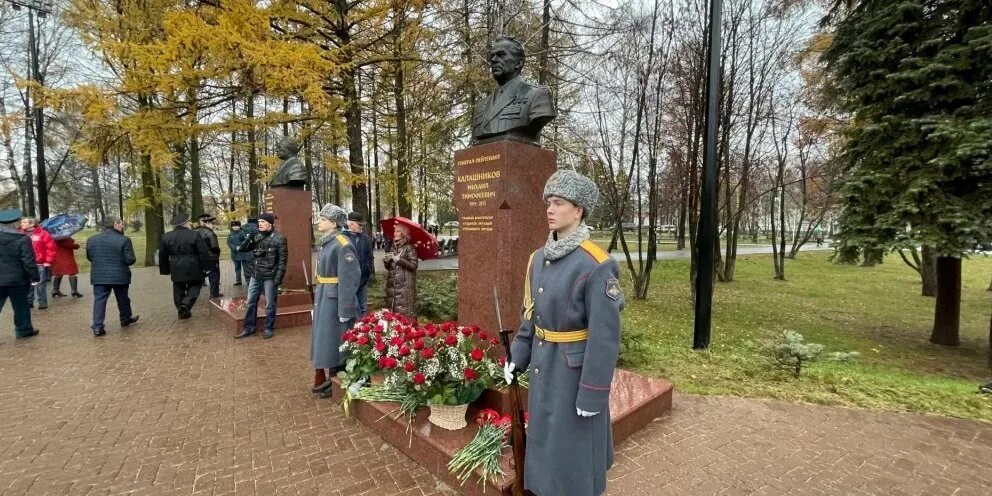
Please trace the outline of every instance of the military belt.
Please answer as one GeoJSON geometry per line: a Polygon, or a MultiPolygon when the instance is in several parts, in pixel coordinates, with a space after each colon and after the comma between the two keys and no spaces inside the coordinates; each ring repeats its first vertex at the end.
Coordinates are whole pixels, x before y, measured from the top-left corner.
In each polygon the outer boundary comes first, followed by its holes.
{"type": "Polygon", "coordinates": [[[316,283],[321,284],[338,284],[340,278],[336,277],[327,277],[315,275],[316,283]]]}
{"type": "Polygon", "coordinates": [[[550,331],[537,326],[535,326],[535,334],[540,338],[549,342],[564,343],[578,342],[587,340],[588,336],[588,329],[584,329],[572,331],[550,331]]]}

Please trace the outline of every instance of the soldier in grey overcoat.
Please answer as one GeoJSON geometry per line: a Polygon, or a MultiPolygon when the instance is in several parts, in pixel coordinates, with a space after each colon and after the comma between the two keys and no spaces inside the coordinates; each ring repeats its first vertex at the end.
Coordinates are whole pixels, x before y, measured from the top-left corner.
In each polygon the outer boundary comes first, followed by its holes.
{"type": "Polygon", "coordinates": [[[625,303],[620,288],[618,263],[589,239],[589,227],[582,222],[596,204],[598,190],[591,180],[573,171],[559,171],[548,180],[544,191],[550,232],[546,245],[532,254],[528,267],[520,330],[511,344],[511,360],[505,367],[508,382],[514,372],[530,369],[529,421],[525,467],[525,488],[540,496],[596,496],[605,493],[607,471],[613,463],[613,452],[609,397],[620,346],[620,313],[625,303]]]}
{"type": "Polygon", "coordinates": [[[341,208],[332,204],[326,204],[321,211],[318,220],[318,229],[324,233],[318,242],[319,248],[316,265],[313,320],[311,342],[311,359],[315,372],[313,392],[325,398],[331,397],[331,384],[325,369],[330,369],[331,375],[343,368],[345,357],[340,353],[341,337],[354,323],[359,314],[357,293],[361,285],[361,269],[354,246],[341,231],[347,221],[347,213],[341,208]]]}

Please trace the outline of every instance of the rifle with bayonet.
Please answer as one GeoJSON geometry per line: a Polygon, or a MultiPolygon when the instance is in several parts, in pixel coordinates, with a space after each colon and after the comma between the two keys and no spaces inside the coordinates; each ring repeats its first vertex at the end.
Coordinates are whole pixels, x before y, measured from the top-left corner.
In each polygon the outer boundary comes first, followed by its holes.
{"type": "MultiPolygon", "coordinates": [[[[514,464],[514,481],[512,489],[512,496],[524,496],[524,474],[526,447],[525,417],[521,401],[520,389],[518,379],[519,370],[512,370],[512,380],[508,386],[511,412],[511,434],[510,438],[514,464]]],[[[503,328],[500,311],[498,292],[494,286],[494,299],[498,326],[501,340],[506,352],[506,363],[512,363],[509,334],[513,331],[503,328]]]]}

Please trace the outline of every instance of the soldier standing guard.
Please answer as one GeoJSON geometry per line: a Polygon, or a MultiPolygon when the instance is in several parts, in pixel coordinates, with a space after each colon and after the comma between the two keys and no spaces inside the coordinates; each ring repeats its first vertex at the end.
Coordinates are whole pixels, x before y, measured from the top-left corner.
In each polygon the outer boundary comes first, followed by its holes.
{"type": "Polygon", "coordinates": [[[524,472],[526,489],[540,496],[596,496],[605,493],[607,471],[613,463],[612,429],[609,408],[609,396],[620,345],[620,314],[624,301],[619,282],[619,265],[605,251],[589,240],[590,229],[583,221],[594,210],[599,192],[592,180],[575,172],[565,170],[556,172],[546,183],[543,196],[547,205],[546,214],[551,231],[545,246],[531,255],[528,265],[520,330],[511,345],[512,362],[505,365],[508,383],[515,369],[524,370],[530,367],[528,445],[524,472]]]}
{"type": "Polygon", "coordinates": [[[352,326],[359,313],[358,291],[361,285],[361,269],[355,247],[341,231],[347,225],[348,215],[341,207],[327,203],[319,214],[318,229],[325,234],[318,240],[319,250],[316,266],[313,320],[311,342],[311,359],[315,371],[313,392],[323,398],[330,398],[332,389],[325,369],[330,369],[331,375],[344,368],[344,357],[340,353],[341,339],[344,332],[352,326]]]}

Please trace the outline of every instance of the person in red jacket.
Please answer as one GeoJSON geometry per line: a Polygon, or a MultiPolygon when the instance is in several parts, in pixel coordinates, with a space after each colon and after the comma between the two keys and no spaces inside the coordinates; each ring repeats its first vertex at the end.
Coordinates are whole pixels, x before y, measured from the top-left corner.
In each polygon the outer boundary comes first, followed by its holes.
{"type": "Polygon", "coordinates": [[[47,284],[51,268],[55,261],[56,253],[55,241],[47,231],[39,226],[37,220],[26,216],[21,221],[21,231],[30,237],[40,275],[40,280],[33,291],[29,292],[28,297],[29,307],[34,309],[34,301],[37,296],[39,310],[48,308],[47,291],[47,284]]]}
{"type": "Polygon", "coordinates": [[[68,296],[60,291],[61,283],[64,276],[68,276],[72,296],[77,298],[84,296],[78,290],[78,286],[77,275],[79,271],[75,258],[74,251],[80,248],[80,245],[72,237],[60,239],[56,241],[56,254],[55,261],[52,267],[53,281],[52,297],[63,297],[68,296]]]}

